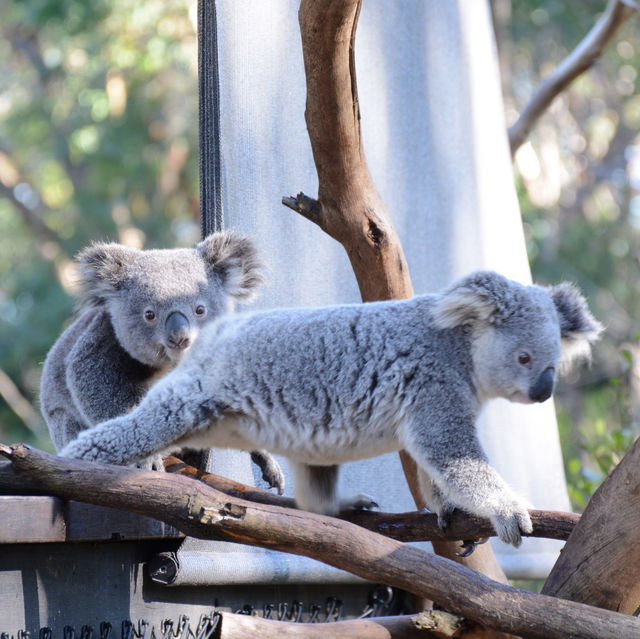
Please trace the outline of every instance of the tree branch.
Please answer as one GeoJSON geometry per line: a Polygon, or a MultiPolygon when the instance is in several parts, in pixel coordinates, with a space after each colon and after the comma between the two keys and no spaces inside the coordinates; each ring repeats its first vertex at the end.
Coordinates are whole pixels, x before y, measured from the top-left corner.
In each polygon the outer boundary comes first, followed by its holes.
{"type": "Polygon", "coordinates": [[[604,13],[585,37],[578,45],[540,85],[534,92],[515,123],[509,129],[509,140],[512,157],[522,144],[543,112],[548,108],[556,96],[560,93],[577,77],[592,66],[602,53],[621,25],[638,11],[638,4],[632,0],[609,0],[604,13]]]}
{"type": "MultiPolygon", "coordinates": [[[[360,510],[351,510],[340,513],[339,518],[390,538],[405,542],[423,541],[472,540],[495,536],[495,532],[489,520],[471,516],[456,509],[454,513],[447,531],[443,532],[437,522],[437,514],[421,511],[402,513],[389,513],[360,510]]],[[[243,484],[212,473],[207,473],[186,464],[176,457],[171,456],[165,459],[165,465],[167,472],[180,474],[197,479],[214,488],[228,495],[258,503],[295,509],[295,500],[277,495],[271,492],[243,484]]],[[[535,537],[566,540],[581,517],[578,514],[536,510],[530,510],[534,530],[529,536],[535,537]]],[[[5,476],[0,471],[0,486],[7,487],[5,476]]],[[[24,491],[24,485],[17,484],[16,489],[24,491]]]]}
{"type": "MultiPolygon", "coordinates": [[[[315,223],[345,248],[357,280],[363,302],[378,300],[410,298],[414,293],[408,266],[400,243],[384,202],[376,189],[368,168],[362,142],[355,67],[355,38],[361,0],[301,0],[299,15],[307,93],[305,118],[318,177],[318,197],[316,201],[301,193],[297,198],[284,198],[283,203],[315,223]]],[[[482,546],[467,560],[460,556],[460,543],[441,542],[435,546],[436,551],[475,568],[503,582],[507,581],[489,545],[482,546]]],[[[401,457],[409,486],[419,508],[424,507],[414,472],[408,472],[413,461],[402,450],[401,457]]]]}
{"type": "Polygon", "coordinates": [[[305,117],[319,182],[317,201],[301,193],[297,198],[284,198],[283,203],[320,226],[324,231],[343,245],[353,266],[363,301],[407,298],[413,295],[409,272],[400,243],[381,198],[376,189],[367,166],[361,139],[354,56],[354,42],[361,0],[330,0],[320,3],[310,0],[302,0],[299,15],[307,88],[305,117]]]}
{"type": "Polygon", "coordinates": [[[4,370],[0,368],[0,394],[12,410],[21,420],[25,427],[37,436],[43,436],[47,431],[45,424],[39,414],[25,397],[12,379],[4,370]]]}
{"type": "Polygon", "coordinates": [[[22,445],[10,446],[0,445],[0,454],[8,458],[16,475],[56,496],[136,512],[159,519],[194,537],[219,539],[308,556],[353,573],[365,579],[383,583],[435,601],[438,605],[488,627],[536,639],[562,639],[573,636],[589,639],[640,639],[640,619],[552,597],[538,595],[496,582],[450,560],[371,532],[345,521],[302,511],[254,503],[229,496],[206,485],[178,475],[62,458],[22,445]]]}
{"type": "Polygon", "coordinates": [[[341,621],[334,623],[296,623],[262,619],[258,617],[222,612],[220,613],[220,628],[219,639],[244,639],[258,636],[262,639],[334,639],[338,637],[342,639],[459,639],[470,638],[477,629],[475,625],[457,616],[441,611],[430,611],[416,615],[382,617],[341,621]]]}
{"type": "Polygon", "coordinates": [[[27,206],[16,197],[13,189],[6,186],[0,181],[0,197],[4,197],[8,199],[17,210],[21,214],[27,225],[33,232],[42,237],[43,241],[49,241],[58,244],[62,243],[60,236],[47,225],[43,220],[38,210],[33,210],[27,206]]]}

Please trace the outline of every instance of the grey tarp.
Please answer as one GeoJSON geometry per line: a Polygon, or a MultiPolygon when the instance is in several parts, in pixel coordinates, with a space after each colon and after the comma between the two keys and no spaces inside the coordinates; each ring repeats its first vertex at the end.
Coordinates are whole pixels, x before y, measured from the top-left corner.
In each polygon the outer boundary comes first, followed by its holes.
{"type": "MultiPolygon", "coordinates": [[[[370,169],[401,237],[417,294],[436,290],[473,269],[490,267],[524,283],[531,280],[506,135],[495,45],[488,5],[484,0],[364,0],[357,33],[356,60],[364,145],[370,169]]],[[[297,13],[298,3],[292,0],[217,0],[220,93],[223,224],[251,234],[268,264],[270,285],[254,307],[265,308],[277,306],[322,305],[360,300],[356,284],[343,248],[308,221],[281,205],[281,197],[303,191],[313,196],[317,193],[317,180],[304,121],[305,85],[297,13]]],[[[538,509],[569,509],[553,405],[523,406],[496,400],[482,414],[480,429],[488,454],[503,476],[538,509]]],[[[240,551],[235,562],[220,558],[216,578],[207,570],[206,580],[238,579],[238,566],[244,565],[248,581],[331,579],[335,573],[310,561],[303,566],[298,558],[216,544],[207,547],[215,552],[240,551]],[[236,569],[231,576],[223,567],[230,564],[236,569]],[[274,562],[283,562],[275,572],[274,562]]],[[[384,510],[406,511],[414,508],[396,453],[377,459],[345,465],[342,481],[346,491],[373,494],[384,510]]],[[[560,549],[557,542],[526,540],[518,550],[495,543],[500,562],[512,578],[545,576],[560,549]]],[[[250,476],[247,454],[217,452],[217,469],[240,478],[250,476]]],[[[190,559],[186,544],[182,565],[199,564],[190,559]]],[[[183,580],[193,579],[185,569],[183,580]]]]}

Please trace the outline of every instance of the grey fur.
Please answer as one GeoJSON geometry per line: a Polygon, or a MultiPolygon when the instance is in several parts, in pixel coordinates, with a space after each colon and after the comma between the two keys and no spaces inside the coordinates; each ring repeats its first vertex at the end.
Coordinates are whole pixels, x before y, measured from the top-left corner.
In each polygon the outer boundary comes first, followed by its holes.
{"type": "Polygon", "coordinates": [[[526,403],[545,399],[561,356],[561,343],[580,344],[584,353],[602,330],[576,289],[565,284],[549,289],[518,284],[492,272],[477,272],[459,281],[443,293],[405,300],[313,309],[280,310],[222,318],[202,331],[198,349],[188,354],[177,368],[156,384],[135,411],[87,430],[61,451],[61,455],[124,464],[170,445],[225,446],[244,449],[263,448],[290,458],[297,470],[296,498],[301,507],[332,514],[340,505],[335,495],[336,465],[402,448],[410,452],[418,464],[423,492],[444,522],[454,506],[491,520],[500,538],[515,545],[532,529],[526,505],[489,464],[477,437],[475,423],[482,403],[495,396],[526,403]]]}
{"type": "MultiPolygon", "coordinates": [[[[232,311],[236,301],[251,299],[262,280],[257,254],[249,240],[232,232],[211,234],[193,249],[140,250],[113,243],[97,243],[83,250],[77,257],[81,278],[79,299],[84,312],[61,336],[49,353],[44,365],[41,387],[41,407],[55,445],[58,451],[84,430],[98,423],[128,412],[138,404],[154,381],[176,366],[204,326],[221,315],[232,311]]],[[[256,452],[257,462],[274,463],[261,452],[256,452]]],[[[270,466],[271,478],[278,477],[279,467],[270,466]]]]}

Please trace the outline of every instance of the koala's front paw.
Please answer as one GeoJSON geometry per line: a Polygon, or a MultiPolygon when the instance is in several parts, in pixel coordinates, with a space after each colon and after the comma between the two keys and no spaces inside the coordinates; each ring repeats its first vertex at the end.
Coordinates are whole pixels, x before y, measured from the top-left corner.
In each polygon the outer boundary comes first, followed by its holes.
{"type": "Polygon", "coordinates": [[[532,523],[526,505],[518,501],[514,501],[502,506],[497,513],[490,517],[490,519],[498,536],[503,542],[514,545],[516,547],[520,546],[523,533],[531,533],[533,529],[532,523]]]}
{"type": "Polygon", "coordinates": [[[67,458],[83,459],[89,461],[98,461],[101,452],[89,441],[85,438],[81,437],[70,442],[58,452],[59,456],[67,458]]]}

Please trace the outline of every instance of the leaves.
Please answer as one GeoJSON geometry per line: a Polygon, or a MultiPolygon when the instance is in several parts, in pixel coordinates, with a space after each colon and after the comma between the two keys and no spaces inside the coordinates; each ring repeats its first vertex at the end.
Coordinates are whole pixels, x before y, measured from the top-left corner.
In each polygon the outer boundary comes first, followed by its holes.
{"type": "MultiPolygon", "coordinates": [[[[70,257],[95,238],[137,242],[150,246],[190,245],[199,239],[198,211],[196,37],[189,15],[190,4],[185,0],[153,1],[141,4],[132,0],[84,2],[80,0],[12,0],[0,9],[0,53],[4,62],[0,82],[0,258],[0,364],[23,393],[36,404],[40,367],[48,350],[72,315],[71,285],[74,278],[70,257]],[[180,227],[180,238],[173,235],[174,221],[180,227]],[[174,161],[178,142],[182,161],[174,161]]],[[[20,421],[0,399],[0,433],[10,430],[16,439],[28,436],[20,421]]]]}

